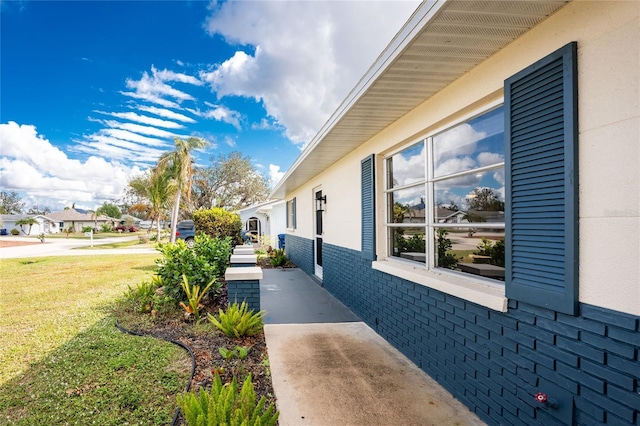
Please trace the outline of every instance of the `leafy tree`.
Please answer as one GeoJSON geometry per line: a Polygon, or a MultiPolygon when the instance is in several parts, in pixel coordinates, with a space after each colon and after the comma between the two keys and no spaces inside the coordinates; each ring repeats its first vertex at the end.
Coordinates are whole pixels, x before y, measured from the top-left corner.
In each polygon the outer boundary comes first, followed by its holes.
{"type": "Polygon", "coordinates": [[[42,209],[40,209],[38,205],[35,205],[27,211],[27,214],[40,215],[45,215],[52,212],[50,208],[46,206],[42,209]]]}
{"type": "Polygon", "coordinates": [[[96,215],[102,215],[117,219],[121,218],[122,214],[120,209],[117,205],[113,203],[109,203],[105,201],[101,206],[96,209],[96,215]]]}
{"type": "Polygon", "coordinates": [[[487,187],[476,187],[468,197],[468,202],[469,210],[482,211],[504,211],[505,205],[504,201],[501,201],[499,196],[493,188],[487,187]]]}
{"type": "Polygon", "coordinates": [[[26,234],[29,236],[33,225],[38,223],[36,219],[32,217],[27,218],[20,219],[15,222],[15,224],[20,226],[22,232],[26,234]],[[26,225],[27,225],[29,226],[28,231],[25,233],[24,228],[22,227],[26,225]]]}
{"type": "Polygon", "coordinates": [[[191,205],[192,211],[204,208],[222,207],[231,210],[236,210],[257,203],[266,201],[270,192],[268,180],[258,172],[252,164],[250,157],[244,156],[239,152],[232,152],[226,156],[222,154],[212,158],[210,167],[196,169],[193,182],[193,196],[191,205]]]}
{"type": "Polygon", "coordinates": [[[158,166],[160,170],[168,172],[175,181],[176,186],[175,199],[171,217],[171,232],[170,241],[175,244],[176,236],[176,228],[178,220],[180,208],[181,198],[184,192],[187,203],[190,198],[193,169],[191,151],[195,149],[203,148],[208,144],[201,138],[191,137],[186,140],[179,138],[174,138],[175,146],[175,150],[164,154],[160,158],[158,162],[158,166]]]}
{"type": "Polygon", "coordinates": [[[13,191],[8,192],[2,191],[0,194],[0,214],[19,214],[23,212],[25,205],[20,196],[17,192],[13,191]]]}

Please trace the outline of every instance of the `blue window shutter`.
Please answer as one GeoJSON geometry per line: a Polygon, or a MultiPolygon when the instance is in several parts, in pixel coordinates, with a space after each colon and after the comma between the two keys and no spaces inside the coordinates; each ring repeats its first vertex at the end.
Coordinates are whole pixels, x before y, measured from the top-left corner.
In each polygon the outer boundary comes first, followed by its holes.
{"type": "Polygon", "coordinates": [[[293,222],[292,225],[293,229],[296,229],[297,227],[297,221],[296,202],[296,197],[294,197],[292,201],[293,219],[292,217],[293,222]]]}
{"type": "Polygon", "coordinates": [[[374,155],[372,154],[361,161],[361,187],[362,213],[361,236],[361,252],[362,258],[369,260],[376,260],[375,243],[375,185],[374,162],[374,155]]]}
{"type": "Polygon", "coordinates": [[[578,136],[577,117],[577,44],[572,42],[505,81],[506,197],[506,297],[576,316],[578,309],[578,178],[577,143],[578,136]]]}

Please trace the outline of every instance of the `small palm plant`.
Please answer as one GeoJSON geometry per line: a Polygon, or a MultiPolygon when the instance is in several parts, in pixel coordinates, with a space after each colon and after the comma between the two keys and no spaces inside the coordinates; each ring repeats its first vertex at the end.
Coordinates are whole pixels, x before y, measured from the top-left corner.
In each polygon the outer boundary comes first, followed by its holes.
{"type": "Polygon", "coordinates": [[[185,311],[187,316],[193,314],[197,323],[200,319],[200,308],[202,299],[211,286],[215,283],[215,279],[211,280],[202,291],[200,285],[189,285],[187,277],[183,273],[182,278],[182,287],[187,297],[188,305],[183,302],[178,303],[185,311]]]}
{"type": "Polygon", "coordinates": [[[235,337],[250,336],[258,334],[263,329],[263,318],[266,314],[265,310],[257,312],[249,309],[247,303],[243,301],[241,305],[236,302],[230,304],[225,312],[220,308],[218,317],[208,314],[210,322],[224,333],[228,337],[235,337]]]}

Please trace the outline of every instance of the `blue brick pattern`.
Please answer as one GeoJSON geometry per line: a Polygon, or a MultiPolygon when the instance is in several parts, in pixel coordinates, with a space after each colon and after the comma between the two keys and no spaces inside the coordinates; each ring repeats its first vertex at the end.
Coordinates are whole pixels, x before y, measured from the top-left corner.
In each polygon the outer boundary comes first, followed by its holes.
{"type": "Polygon", "coordinates": [[[285,251],[287,258],[307,274],[309,275],[313,275],[315,271],[313,245],[313,240],[289,234],[286,234],[285,239],[285,251]]]}
{"type": "MultiPolygon", "coordinates": [[[[371,269],[371,262],[363,260],[360,252],[324,243],[323,285],[370,326],[489,424],[504,425],[540,424],[551,425],[568,423],[539,408],[533,398],[542,382],[551,383],[564,393],[573,397],[573,423],[578,424],[636,425],[640,423],[640,317],[582,304],[580,316],[574,317],[524,303],[510,300],[508,313],[501,313],[411,282],[371,269]]],[[[312,252],[308,246],[287,241],[290,258],[308,259],[308,254],[296,253],[300,248],[312,252]]]]}
{"type": "Polygon", "coordinates": [[[260,311],[260,293],[259,280],[238,280],[234,281],[227,281],[228,295],[228,299],[229,303],[237,302],[239,303],[246,302],[250,310],[254,310],[256,312],[260,311]]]}

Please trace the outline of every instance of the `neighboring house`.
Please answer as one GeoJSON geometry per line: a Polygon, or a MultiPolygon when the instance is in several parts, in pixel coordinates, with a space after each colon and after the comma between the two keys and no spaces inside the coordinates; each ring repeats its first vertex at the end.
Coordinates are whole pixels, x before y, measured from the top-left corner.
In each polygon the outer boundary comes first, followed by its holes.
{"type": "Polygon", "coordinates": [[[99,228],[106,223],[112,226],[114,219],[103,215],[97,216],[93,213],[89,211],[71,208],[66,210],[61,211],[48,214],[48,217],[55,221],[58,225],[59,233],[71,227],[77,232],[80,232],[84,227],[99,228]]]}
{"type": "Polygon", "coordinates": [[[17,214],[19,215],[0,215],[0,229],[6,229],[7,234],[10,234],[12,229],[17,229],[20,233],[20,235],[38,235],[42,233],[47,234],[60,232],[57,223],[50,217],[43,215],[17,214]],[[26,219],[29,218],[34,218],[37,222],[36,224],[32,225],[30,230],[28,225],[16,225],[16,222],[22,219],[26,219]]]}
{"type": "Polygon", "coordinates": [[[294,207],[287,222],[286,249],[288,257],[415,363],[489,424],[596,424],[637,425],[640,421],[640,58],[640,1],[430,1],[422,4],[315,137],[271,194],[294,207]],[[437,205],[455,204],[467,212],[485,187],[504,198],[504,213],[473,224],[475,230],[492,233],[493,241],[505,236],[504,282],[440,266],[438,233],[442,227],[452,235],[468,227],[469,223],[440,223],[431,216],[437,205]],[[418,204],[424,198],[427,218],[421,223],[393,223],[393,206],[418,204]],[[407,259],[402,246],[424,242],[424,255],[407,259]]]}
{"type": "Polygon", "coordinates": [[[243,225],[242,229],[261,239],[264,244],[277,248],[279,234],[284,234],[286,229],[286,209],[285,202],[281,200],[269,200],[269,201],[244,208],[237,211],[240,216],[243,225]]]}

